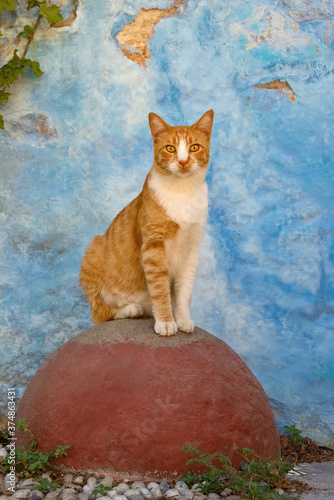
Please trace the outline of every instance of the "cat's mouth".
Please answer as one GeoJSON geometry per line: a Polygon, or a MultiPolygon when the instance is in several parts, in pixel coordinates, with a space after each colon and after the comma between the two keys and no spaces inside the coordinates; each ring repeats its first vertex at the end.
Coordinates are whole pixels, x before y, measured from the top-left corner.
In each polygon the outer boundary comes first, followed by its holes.
{"type": "Polygon", "coordinates": [[[178,172],[182,174],[181,175],[189,174],[191,172],[192,168],[188,166],[180,166],[179,164],[178,168],[178,172]]]}
{"type": "Polygon", "coordinates": [[[175,163],[170,170],[171,172],[172,173],[178,177],[186,177],[194,174],[195,170],[193,165],[187,165],[177,164],[175,163]]]}

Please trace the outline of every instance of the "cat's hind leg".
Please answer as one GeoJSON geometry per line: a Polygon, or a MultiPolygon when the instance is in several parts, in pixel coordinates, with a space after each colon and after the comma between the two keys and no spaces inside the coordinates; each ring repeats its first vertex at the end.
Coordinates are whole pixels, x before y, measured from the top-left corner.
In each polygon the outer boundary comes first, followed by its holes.
{"type": "Polygon", "coordinates": [[[113,306],[106,303],[103,299],[100,294],[96,294],[93,300],[90,301],[91,308],[91,312],[92,320],[94,324],[98,324],[115,319],[115,316],[117,312],[117,308],[113,306]]]}
{"type": "Polygon", "coordinates": [[[134,304],[128,304],[121,307],[117,309],[114,320],[115,319],[136,318],[142,317],[144,314],[144,309],[141,305],[133,303],[134,304]]]}

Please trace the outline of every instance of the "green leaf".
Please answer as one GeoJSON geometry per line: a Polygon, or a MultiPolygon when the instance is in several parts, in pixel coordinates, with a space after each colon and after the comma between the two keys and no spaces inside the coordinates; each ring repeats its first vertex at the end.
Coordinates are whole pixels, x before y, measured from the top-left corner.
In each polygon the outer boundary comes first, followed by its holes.
{"type": "Polygon", "coordinates": [[[40,3],[38,0],[27,0],[27,9],[29,12],[32,8],[36,7],[39,7],[40,3]]]}
{"type": "Polygon", "coordinates": [[[20,32],[18,35],[18,37],[24,36],[28,38],[29,38],[34,34],[34,30],[32,26],[29,25],[25,25],[24,27],[24,31],[20,32]]]}
{"type": "Polygon", "coordinates": [[[49,23],[50,24],[56,23],[63,20],[59,7],[55,5],[47,6],[44,2],[40,2],[40,15],[43,15],[49,23]]]}
{"type": "Polygon", "coordinates": [[[0,129],[4,130],[4,124],[3,115],[0,115],[0,129]]]}
{"type": "Polygon", "coordinates": [[[8,10],[13,11],[15,8],[15,0],[0,0],[0,12],[1,14],[4,10],[8,10]]]}
{"type": "Polygon", "coordinates": [[[17,55],[15,51],[11,60],[0,68],[0,87],[9,87],[18,79],[19,75],[24,73],[25,69],[21,62],[20,58],[17,55]]]}
{"type": "Polygon", "coordinates": [[[0,90],[0,104],[2,104],[7,103],[9,98],[11,94],[3,91],[4,90],[0,90]]]}
{"type": "Polygon", "coordinates": [[[39,62],[35,61],[28,60],[24,60],[28,62],[27,63],[26,66],[31,68],[35,76],[38,78],[43,74],[43,71],[41,71],[39,62]]]}
{"type": "Polygon", "coordinates": [[[23,58],[18,58],[16,50],[11,60],[6,64],[0,68],[0,87],[9,87],[19,78],[20,74],[24,74],[27,67],[30,67],[36,77],[40,77],[43,73],[41,70],[38,62],[23,58]]]}

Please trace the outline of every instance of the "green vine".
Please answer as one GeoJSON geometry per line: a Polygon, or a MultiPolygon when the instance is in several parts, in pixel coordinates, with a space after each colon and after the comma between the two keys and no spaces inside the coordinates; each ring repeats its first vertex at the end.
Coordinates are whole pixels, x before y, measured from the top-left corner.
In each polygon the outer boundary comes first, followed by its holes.
{"type": "MultiPolygon", "coordinates": [[[[40,24],[41,19],[45,18],[50,25],[57,23],[63,20],[60,8],[56,5],[35,0],[27,0],[26,3],[28,12],[36,8],[36,13],[32,25],[25,25],[22,32],[18,33],[15,44],[19,44],[22,39],[25,40],[23,51],[21,57],[18,55],[19,49],[15,49],[11,59],[0,68],[0,105],[6,104],[12,94],[7,91],[15,81],[19,79],[20,75],[25,74],[28,67],[38,79],[43,73],[38,62],[25,57],[27,53],[30,45],[40,24]]],[[[16,0],[0,0],[0,27],[1,25],[1,14],[6,11],[15,11],[16,5],[16,0]]],[[[3,115],[0,113],[0,129],[4,130],[4,124],[3,115]]],[[[0,36],[3,36],[3,34],[0,29],[0,36]]]]}

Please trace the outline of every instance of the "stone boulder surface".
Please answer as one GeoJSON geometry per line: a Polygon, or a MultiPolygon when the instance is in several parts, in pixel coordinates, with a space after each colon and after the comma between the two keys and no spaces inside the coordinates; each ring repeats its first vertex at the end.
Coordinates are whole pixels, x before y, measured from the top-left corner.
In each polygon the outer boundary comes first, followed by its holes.
{"type": "Polygon", "coordinates": [[[235,446],[251,448],[262,458],[274,459],[279,451],[279,438],[273,414],[263,388],[240,357],[226,343],[196,326],[193,334],[178,333],[172,337],[159,337],[153,332],[153,319],[113,321],[96,326],[71,339],[55,351],[37,371],[21,400],[17,417],[26,419],[41,451],[53,451],[59,445],[70,445],[69,454],[62,464],[77,470],[106,470],[118,477],[139,478],[174,478],[197,468],[185,466],[190,457],[184,453],[183,446],[188,443],[208,453],[218,451],[228,455],[237,468],[242,458],[236,453],[235,446]]]}

